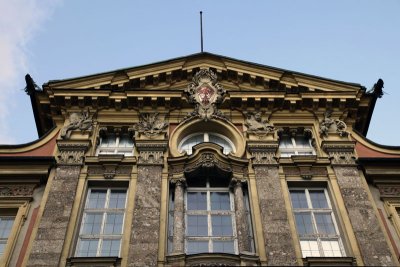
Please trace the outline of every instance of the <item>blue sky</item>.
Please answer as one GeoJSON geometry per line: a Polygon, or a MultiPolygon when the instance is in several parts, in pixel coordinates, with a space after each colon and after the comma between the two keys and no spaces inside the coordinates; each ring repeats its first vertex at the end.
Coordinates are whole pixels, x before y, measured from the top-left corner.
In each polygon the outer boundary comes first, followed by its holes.
{"type": "Polygon", "coordinates": [[[203,0],[199,1],[143,1],[13,0],[0,0],[0,78],[0,143],[23,143],[35,140],[37,135],[29,97],[22,91],[25,86],[24,75],[29,72],[39,86],[52,79],[63,79],[160,61],[200,52],[199,29],[199,10],[203,11],[204,51],[252,62],[349,82],[359,83],[370,89],[379,78],[384,79],[386,96],[378,100],[367,137],[377,143],[388,145],[400,145],[397,134],[400,130],[398,101],[400,94],[397,81],[400,77],[400,1],[264,1],[203,0]]]}

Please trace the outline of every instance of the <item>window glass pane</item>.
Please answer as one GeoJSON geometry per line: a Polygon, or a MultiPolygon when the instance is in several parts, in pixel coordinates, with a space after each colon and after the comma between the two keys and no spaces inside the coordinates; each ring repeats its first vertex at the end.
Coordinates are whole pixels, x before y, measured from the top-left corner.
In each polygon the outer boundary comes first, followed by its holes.
{"type": "Polygon", "coordinates": [[[101,226],[103,217],[103,213],[86,213],[85,216],[82,231],[81,233],[84,234],[99,234],[101,230],[101,226]]]}
{"type": "Polygon", "coordinates": [[[333,223],[332,218],[330,213],[315,213],[315,218],[317,226],[318,232],[319,234],[334,235],[336,234],[335,228],[333,223]]]}
{"type": "Polygon", "coordinates": [[[79,248],[77,254],[78,257],[95,257],[97,253],[98,243],[99,240],[97,239],[88,239],[86,240],[80,240],[79,244],[79,248]]]}
{"type": "Polygon", "coordinates": [[[309,138],[308,138],[304,136],[297,136],[295,137],[296,147],[301,148],[309,148],[311,147],[310,143],[309,138]]]}
{"type": "Polygon", "coordinates": [[[205,192],[188,192],[187,195],[187,209],[190,210],[207,210],[207,193],[205,192]]]}
{"type": "Polygon", "coordinates": [[[230,204],[230,199],[229,192],[211,192],[211,209],[214,210],[229,210],[231,209],[230,204]]]}
{"type": "Polygon", "coordinates": [[[118,239],[114,239],[112,240],[103,240],[102,244],[101,255],[102,256],[119,256],[120,242],[120,240],[118,239]]]}
{"type": "Polygon", "coordinates": [[[132,138],[131,138],[127,135],[122,135],[119,139],[119,145],[117,146],[122,147],[133,147],[133,142],[132,138]]]}
{"type": "Polygon", "coordinates": [[[282,148],[293,148],[293,145],[291,137],[287,136],[282,136],[280,139],[279,146],[282,148]]]}
{"type": "Polygon", "coordinates": [[[233,150],[229,142],[221,137],[213,134],[209,134],[209,142],[211,142],[219,145],[223,147],[223,152],[224,154],[228,154],[233,150]]]}
{"type": "Polygon", "coordinates": [[[95,209],[104,208],[106,199],[107,190],[91,190],[89,197],[89,200],[87,204],[87,208],[91,208],[95,209]]]}
{"type": "Polygon", "coordinates": [[[111,190],[110,198],[109,203],[109,208],[125,208],[126,192],[126,190],[111,190]]]}
{"type": "Polygon", "coordinates": [[[218,253],[235,253],[234,248],[234,241],[217,241],[217,240],[213,242],[213,252],[218,253]]]}
{"type": "Polygon", "coordinates": [[[311,217],[311,213],[296,213],[295,215],[295,219],[298,233],[301,235],[303,235],[314,234],[315,232],[313,226],[311,217]]]}
{"type": "Polygon", "coordinates": [[[327,241],[322,241],[322,247],[324,254],[325,257],[341,257],[342,255],[339,244],[339,242],[335,240],[331,240],[327,241]]]}
{"type": "Polygon", "coordinates": [[[205,215],[188,215],[187,218],[187,235],[190,236],[208,236],[208,229],[207,216],[205,215]]]}
{"type": "Polygon", "coordinates": [[[122,233],[123,219],[123,214],[119,213],[108,213],[106,216],[106,221],[104,229],[104,234],[120,234],[122,233]]]}
{"type": "Polygon", "coordinates": [[[189,138],[182,143],[181,147],[181,151],[186,151],[188,155],[192,154],[192,147],[197,144],[204,142],[204,134],[202,133],[197,135],[196,135],[189,138]]]}
{"type": "Polygon", "coordinates": [[[200,253],[209,252],[208,245],[208,241],[194,241],[190,240],[188,241],[187,242],[187,253],[190,254],[200,253]]]}
{"type": "Polygon", "coordinates": [[[6,242],[2,241],[0,241],[0,259],[2,254],[3,255],[5,248],[6,242]]]}
{"type": "Polygon", "coordinates": [[[111,135],[111,134],[101,138],[101,145],[99,146],[104,147],[115,147],[116,143],[116,139],[115,135],[111,135]]]}
{"type": "Polygon", "coordinates": [[[290,190],[290,194],[293,207],[293,208],[297,209],[298,208],[308,208],[308,206],[305,191],[303,190],[290,190]]]}
{"type": "Polygon", "coordinates": [[[212,236],[233,236],[232,219],[232,217],[228,215],[213,215],[211,216],[212,220],[212,236]]]}
{"type": "Polygon", "coordinates": [[[301,248],[303,256],[304,257],[317,257],[321,256],[318,248],[318,244],[317,241],[307,240],[301,240],[300,243],[301,248]]]}
{"type": "Polygon", "coordinates": [[[7,239],[11,231],[14,221],[14,217],[10,217],[6,216],[8,217],[0,217],[0,238],[5,239],[7,239]]]}
{"type": "Polygon", "coordinates": [[[309,192],[313,208],[329,208],[327,200],[325,196],[324,190],[309,190],[309,192]]]}

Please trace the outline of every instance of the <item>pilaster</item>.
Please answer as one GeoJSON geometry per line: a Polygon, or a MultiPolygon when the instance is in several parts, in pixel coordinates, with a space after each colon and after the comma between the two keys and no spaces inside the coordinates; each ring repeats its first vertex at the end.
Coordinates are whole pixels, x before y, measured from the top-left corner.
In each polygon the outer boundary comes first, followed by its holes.
{"type": "Polygon", "coordinates": [[[142,140],[136,140],[136,147],[139,153],[137,163],[138,167],[137,182],[135,197],[135,203],[133,213],[133,219],[128,262],[129,266],[156,266],[158,251],[160,223],[161,197],[162,171],[164,163],[164,159],[163,155],[167,147],[167,141],[163,140],[142,140]]]}
{"type": "Polygon", "coordinates": [[[260,208],[264,239],[268,265],[287,265],[291,266],[297,264],[296,257],[291,235],[283,194],[278,172],[278,164],[275,156],[278,148],[278,142],[274,141],[248,141],[247,148],[252,156],[252,165],[254,169],[260,208]]]}
{"type": "Polygon", "coordinates": [[[362,178],[359,174],[355,160],[354,149],[355,143],[352,141],[323,141],[322,146],[323,150],[329,155],[334,172],[337,178],[338,183],[344,203],[349,216],[352,227],[360,249],[361,255],[365,265],[370,266],[386,266],[395,265],[390,249],[384,237],[384,233],[380,227],[379,221],[369,197],[367,189],[363,183],[362,178]]]}
{"type": "Polygon", "coordinates": [[[89,140],[57,140],[57,144],[59,152],[57,159],[57,164],[56,173],[54,179],[50,185],[50,190],[41,220],[39,225],[37,234],[35,239],[27,266],[58,266],[61,255],[74,200],[75,199],[76,189],[82,165],[84,164],[84,156],[91,144],[89,140]]]}

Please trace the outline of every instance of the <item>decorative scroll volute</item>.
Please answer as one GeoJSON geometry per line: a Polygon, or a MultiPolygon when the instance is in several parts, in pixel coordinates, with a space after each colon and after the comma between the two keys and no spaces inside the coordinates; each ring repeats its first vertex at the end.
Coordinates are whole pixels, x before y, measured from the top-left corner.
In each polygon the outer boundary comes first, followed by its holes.
{"type": "Polygon", "coordinates": [[[321,136],[328,137],[330,132],[331,133],[337,133],[340,137],[344,137],[348,136],[347,127],[346,123],[344,121],[337,119],[331,119],[332,111],[326,111],[324,114],[324,118],[320,123],[319,127],[319,131],[321,136]]]}

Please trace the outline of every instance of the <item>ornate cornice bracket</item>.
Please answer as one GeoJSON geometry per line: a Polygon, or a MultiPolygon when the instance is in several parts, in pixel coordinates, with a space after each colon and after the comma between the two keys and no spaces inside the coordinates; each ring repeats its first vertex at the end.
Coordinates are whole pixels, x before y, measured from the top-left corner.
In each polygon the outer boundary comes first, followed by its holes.
{"type": "Polygon", "coordinates": [[[323,141],[322,144],[322,148],[329,156],[332,165],[333,165],[356,166],[354,150],[355,146],[355,142],[353,141],[323,141]]]}
{"type": "Polygon", "coordinates": [[[69,141],[61,140],[57,140],[57,146],[59,151],[59,155],[57,157],[57,161],[58,165],[83,165],[84,161],[84,156],[87,151],[91,145],[91,141],[89,140],[77,140],[69,141]]]}
{"type": "Polygon", "coordinates": [[[164,165],[164,153],[166,150],[168,145],[168,141],[164,140],[136,140],[135,144],[137,149],[139,153],[137,164],[140,165],[164,165]]]}
{"type": "Polygon", "coordinates": [[[247,144],[247,148],[250,153],[251,153],[252,157],[252,165],[254,166],[271,165],[278,165],[276,154],[278,147],[279,147],[278,142],[274,141],[266,142],[257,142],[253,141],[253,142],[249,141],[247,144]]]}

